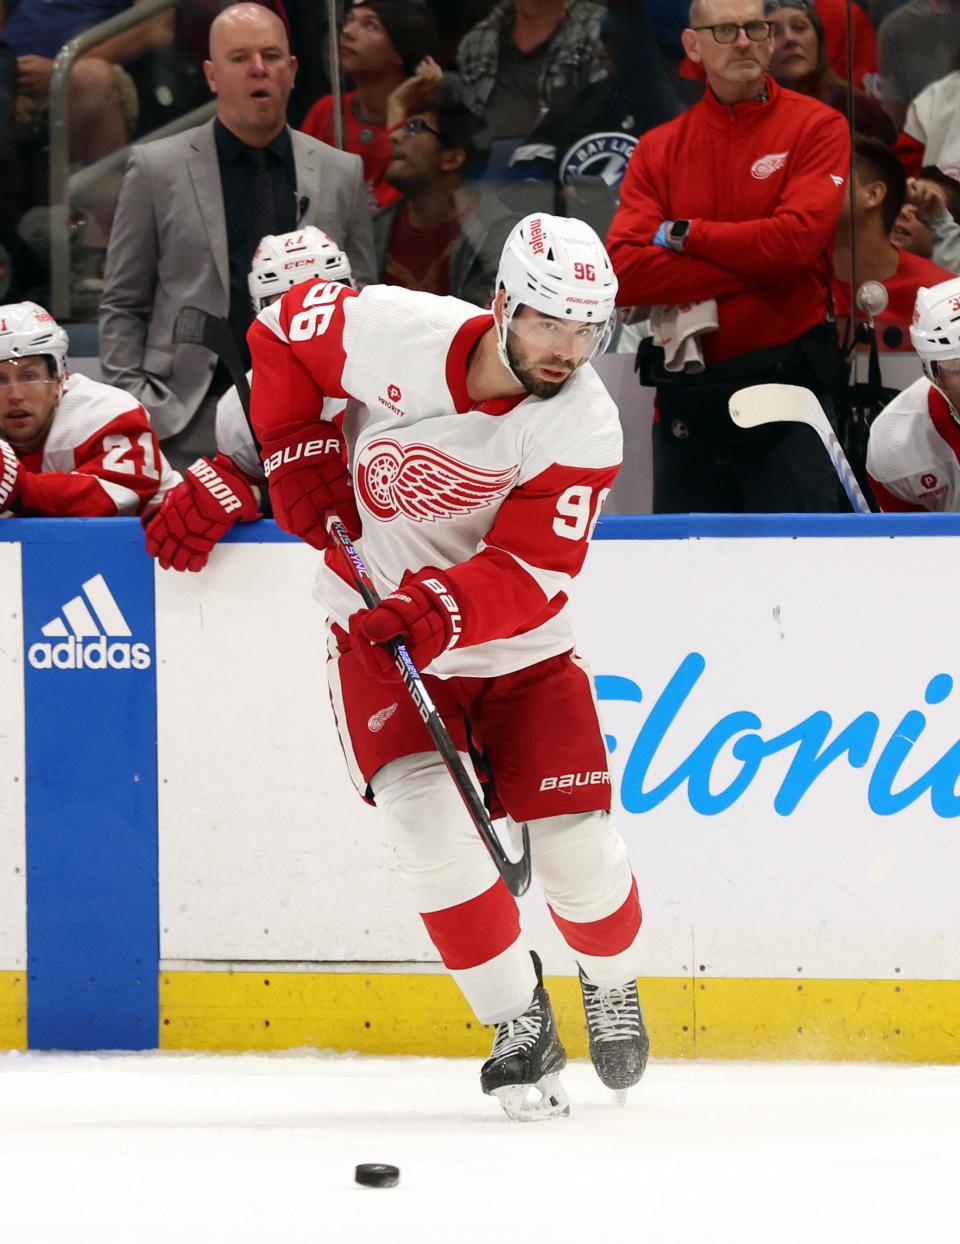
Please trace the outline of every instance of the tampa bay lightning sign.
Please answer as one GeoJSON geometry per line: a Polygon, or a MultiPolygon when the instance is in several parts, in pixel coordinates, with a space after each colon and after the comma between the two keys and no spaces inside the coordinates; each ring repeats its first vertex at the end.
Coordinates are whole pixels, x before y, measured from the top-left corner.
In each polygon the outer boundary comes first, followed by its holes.
{"type": "Polygon", "coordinates": [[[576,176],[600,177],[607,185],[616,188],[622,180],[630,157],[638,141],[633,135],[619,131],[593,133],[580,140],[570,148],[561,161],[559,173],[560,185],[569,185],[576,176]]]}

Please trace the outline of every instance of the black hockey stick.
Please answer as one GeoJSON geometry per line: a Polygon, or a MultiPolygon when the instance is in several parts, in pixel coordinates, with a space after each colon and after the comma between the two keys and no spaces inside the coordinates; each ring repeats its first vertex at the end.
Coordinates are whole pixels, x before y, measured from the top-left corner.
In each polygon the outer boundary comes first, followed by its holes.
{"type": "Polygon", "coordinates": [[[226,320],[194,306],[184,306],[179,310],[175,322],[173,334],[173,343],[199,345],[210,351],[224,364],[237,391],[258,455],[261,447],[250,420],[250,389],[243,366],[236,340],[226,320]]]}
{"type": "MultiPolygon", "coordinates": [[[[496,834],[482,799],[467,773],[459,754],[404,644],[394,639],[386,645],[393,657],[402,680],[457,788],[477,829],[509,891],[516,896],[524,894],[529,887],[531,876],[529,830],[526,824],[521,825],[523,855],[516,861],[509,860],[496,834]]],[[[327,526],[334,540],[345,555],[351,567],[355,586],[367,607],[371,609],[380,604],[380,598],[361,558],[340,519],[335,514],[328,517],[327,526]]]]}

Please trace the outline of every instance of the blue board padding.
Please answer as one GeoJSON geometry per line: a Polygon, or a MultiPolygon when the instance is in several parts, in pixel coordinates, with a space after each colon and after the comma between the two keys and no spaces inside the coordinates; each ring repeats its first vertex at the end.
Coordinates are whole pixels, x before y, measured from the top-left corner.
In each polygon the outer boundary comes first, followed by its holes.
{"type": "Polygon", "coordinates": [[[32,1049],[144,1049],[158,1044],[158,974],[159,960],[154,563],[145,555],[139,523],[100,519],[84,522],[15,520],[2,526],[21,528],[23,550],[28,976],[28,1042],[32,1049]],[[102,574],[132,634],[115,642],[149,645],[150,665],[142,670],[37,669],[28,658],[33,644],[47,641],[40,628],[63,615],[62,608],[95,576],[102,574]]]}

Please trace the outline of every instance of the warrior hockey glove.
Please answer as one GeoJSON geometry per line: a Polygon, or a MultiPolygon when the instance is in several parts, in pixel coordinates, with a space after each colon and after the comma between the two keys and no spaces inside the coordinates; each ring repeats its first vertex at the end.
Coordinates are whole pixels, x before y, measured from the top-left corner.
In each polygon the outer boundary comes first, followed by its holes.
{"type": "Polygon", "coordinates": [[[360,533],[360,520],[356,508],[342,438],[333,424],[300,424],[263,442],[261,451],[276,521],[283,529],[319,549],[325,548],[330,540],[326,527],[326,517],[331,511],[337,514],[350,534],[355,537],[360,533]]]}
{"type": "Polygon", "coordinates": [[[12,507],[19,490],[19,477],[20,465],[18,457],[12,447],[6,440],[0,439],[0,513],[12,507]]]}
{"type": "Polygon", "coordinates": [[[197,572],[204,567],[214,546],[236,522],[259,518],[259,506],[252,488],[229,457],[221,454],[212,459],[200,458],[189,467],[185,479],[167,494],[162,504],[146,524],[146,547],[149,554],[157,558],[162,569],[197,572]]]}
{"type": "Polygon", "coordinates": [[[428,569],[404,582],[374,609],[358,611],[349,620],[350,643],[366,673],[381,680],[397,675],[392,655],[383,645],[396,638],[406,644],[410,657],[418,670],[424,669],[438,656],[456,643],[461,631],[461,610],[456,598],[440,572],[428,569]]]}

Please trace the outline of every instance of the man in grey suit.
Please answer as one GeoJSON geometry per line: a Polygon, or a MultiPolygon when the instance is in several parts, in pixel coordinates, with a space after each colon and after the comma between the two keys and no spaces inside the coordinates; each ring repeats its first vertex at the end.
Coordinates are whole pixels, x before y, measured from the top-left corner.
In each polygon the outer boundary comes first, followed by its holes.
{"type": "Polygon", "coordinates": [[[210,58],[203,63],[209,87],[217,97],[217,116],[211,122],[173,137],[133,147],[123,182],[109,242],[100,315],[101,362],[105,381],[127,390],[147,408],[168,459],[179,468],[214,450],[215,402],[230,382],[208,352],[197,346],[172,345],[173,324],[180,307],[191,304],[229,320],[246,359],[245,331],[253,315],[246,286],[250,259],[260,237],[315,224],[347,251],[358,285],[375,280],[374,244],[360,159],[288,128],[286,110],[297,67],[280,18],[259,4],[241,3],[221,11],[210,27],[210,58]]]}

